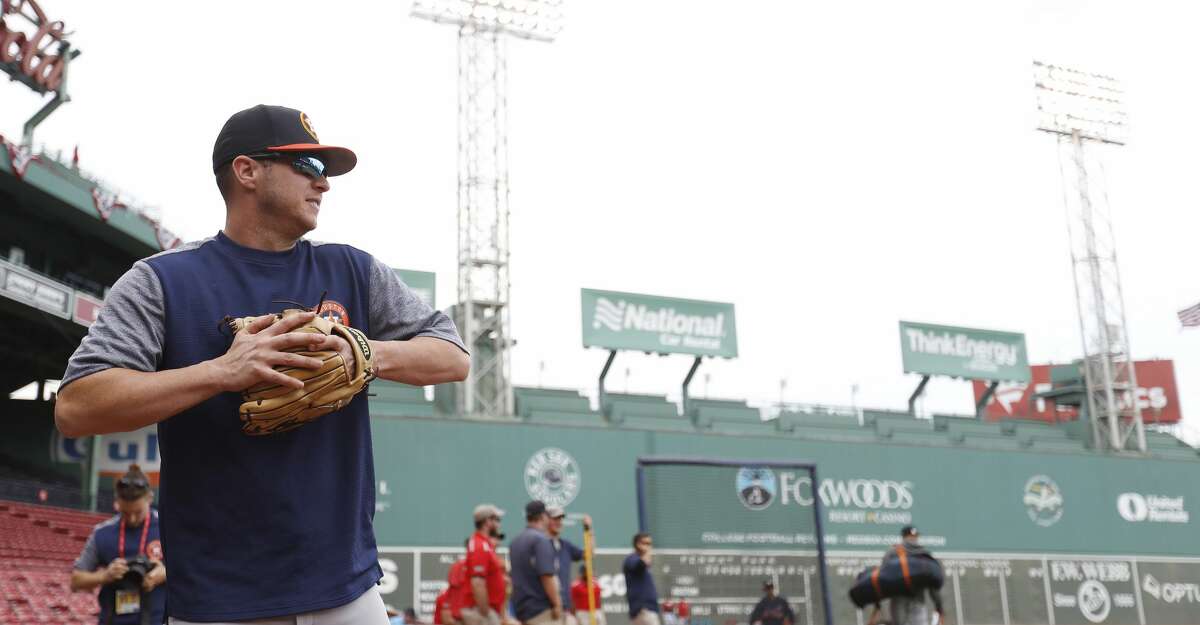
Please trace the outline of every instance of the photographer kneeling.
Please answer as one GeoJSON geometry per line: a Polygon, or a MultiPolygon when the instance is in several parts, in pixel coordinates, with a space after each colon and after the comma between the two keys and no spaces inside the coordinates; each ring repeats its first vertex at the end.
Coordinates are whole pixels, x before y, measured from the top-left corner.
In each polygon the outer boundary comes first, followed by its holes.
{"type": "Polygon", "coordinates": [[[70,582],[72,590],[89,591],[99,586],[99,625],[160,625],[164,620],[166,571],[163,564],[157,512],[150,507],[153,496],[147,476],[134,464],[115,484],[116,500],[114,506],[118,514],[96,526],[75,563],[70,582]]]}

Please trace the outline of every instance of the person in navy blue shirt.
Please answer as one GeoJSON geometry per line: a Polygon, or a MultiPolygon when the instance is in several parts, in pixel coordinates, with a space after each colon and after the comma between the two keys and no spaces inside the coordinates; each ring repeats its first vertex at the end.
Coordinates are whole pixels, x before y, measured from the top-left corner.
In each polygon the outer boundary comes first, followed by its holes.
{"type": "MultiPolygon", "coordinates": [[[[546,511],[549,517],[547,532],[554,547],[557,560],[557,573],[559,590],[564,611],[564,620],[566,625],[580,625],[574,612],[578,606],[574,606],[571,597],[571,577],[572,563],[584,559],[585,555],[584,550],[561,536],[566,514],[564,508],[557,506],[549,506],[546,511]]],[[[584,515],[582,520],[585,533],[590,530],[591,522],[591,515],[584,515]]]]}
{"type": "Polygon", "coordinates": [[[657,592],[652,573],[652,552],[653,542],[649,533],[637,533],[633,538],[634,552],[627,556],[623,563],[623,571],[626,583],[629,616],[635,625],[661,625],[657,592]]]}
{"type": "Polygon", "coordinates": [[[513,588],[512,603],[516,618],[524,625],[563,625],[563,606],[558,586],[557,570],[558,562],[554,548],[546,532],[548,521],[547,509],[543,501],[533,500],[525,506],[527,526],[511,543],[509,553],[513,588]]]}
{"type": "Polygon", "coordinates": [[[70,579],[70,588],[75,591],[90,591],[101,587],[98,597],[100,625],[136,625],[142,622],[145,610],[150,612],[150,623],[159,624],[163,622],[166,591],[163,585],[166,580],[166,570],[162,563],[163,554],[157,513],[150,507],[154,496],[147,477],[135,463],[114,485],[116,515],[95,526],[75,564],[70,579]],[[128,564],[140,555],[155,564],[143,577],[140,585],[120,584],[129,571],[128,564]]]}
{"type": "Polygon", "coordinates": [[[352,363],[350,346],[338,337],[292,332],[317,315],[358,329],[368,337],[377,377],[418,386],[463,380],[469,371],[469,356],[451,320],[416,296],[387,265],[354,246],[309,241],[303,237],[315,227],[331,177],[348,173],[358,160],[349,149],[321,144],[307,114],[285,107],[260,105],[234,114],[221,129],[213,148],[213,173],[226,207],[225,227],[214,236],[137,261],[111,288],[99,316],[68,363],[55,407],[56,427],[68,438],[131,430],[157,423],[161,457],[159,498],[167,569],[167,613],[172,623],[229,622],[286,617],[314,623],[345,622],[385,625],[387,612],[375,587],[381,576],[373,527],[375,484],[367,393],[360,393],[347,406],[296,429],[264,437],[244,434],[238,412],[243,390],[265,382],[298,389],[303,385],[274,367],[320,368],[320,361],[301,352],[336,349],[352,363]],[[221,318],[263,315],[231,339],[219,326],[221,318]],[[287,299],[314,309],[275,323],[274,313],[298,305],[277,303],[287,299]]]}

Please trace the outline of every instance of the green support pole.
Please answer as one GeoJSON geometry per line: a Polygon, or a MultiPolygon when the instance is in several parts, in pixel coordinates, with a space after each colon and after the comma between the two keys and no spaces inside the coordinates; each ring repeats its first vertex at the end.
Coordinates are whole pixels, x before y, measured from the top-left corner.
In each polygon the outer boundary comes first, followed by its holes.
{"type": "Polygon", "coordinates": [[[97,461],[102,445],[102,435],[93,435],[91,439],[88,456],[87,464],[87,486],[85,491],[87,502],[87,509],[93,512],[98,512],[98,481],[97,461]]]}
{"type": "Polygon", "coordinates": [[[617,350],[610,350],[609,354],[601,373],[599,377],[599,386],[598,393],[599,409],[602,414],[606,414],[605,407],[606,397],[605,380],[617,353],[617,350]]]}
{"type": "Polygon", "coordinates": [[[923,393],[925,388],[931,377],[928,375],[924,375],[919,384],[908,400],[908,410],[909,414],[915,417],[916,413],[915,406],[917,401],[923,393]]]}
{"type": "Polygon", "coordinates": [[[682,409],[685,417],[690,419],[689,412],[689,390],[690,384],[694,376],[702,361],[702,357],[697,355],[682,385],[682,409]]]}

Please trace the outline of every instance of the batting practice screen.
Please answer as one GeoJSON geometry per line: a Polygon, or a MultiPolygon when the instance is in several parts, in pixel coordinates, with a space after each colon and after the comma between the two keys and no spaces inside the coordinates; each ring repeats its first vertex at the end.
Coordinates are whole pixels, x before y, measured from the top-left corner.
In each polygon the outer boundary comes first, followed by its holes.
{"type": "Polygon", "coordinates": [[[756,604],[763,598],[765,582],[772,583],[777,594],[786,598],[793,611],[794,625],[831,625],[831,621],[819,498],[813,497],[813,485],[818,483],[815,464],[804,462],[647,457],[638,459],[637,474],[639,529],[652,535],[654,546],[653,571],[661,602],[686,601],[691,607],[692,625],[746,625],[756,604]]]}

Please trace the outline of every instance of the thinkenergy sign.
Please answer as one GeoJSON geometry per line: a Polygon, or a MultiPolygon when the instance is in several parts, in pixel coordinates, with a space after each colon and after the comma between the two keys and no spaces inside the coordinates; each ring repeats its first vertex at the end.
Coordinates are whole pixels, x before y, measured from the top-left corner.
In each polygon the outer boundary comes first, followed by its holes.
{"type": "Polygon", "coordinates": [[[1024,334],[900,321],[900,336],[904,372],[926,375],[938,375],[967,379],[1026,382],[1031,379],[1024,334]]]}
{"type": "Polygon", "coordinates": [[[658,353],[676,353],[733,358],[737,356],[736,324],[733,304],[587,289],[581,289],[582,334],[584,346],[658,353]]]}

